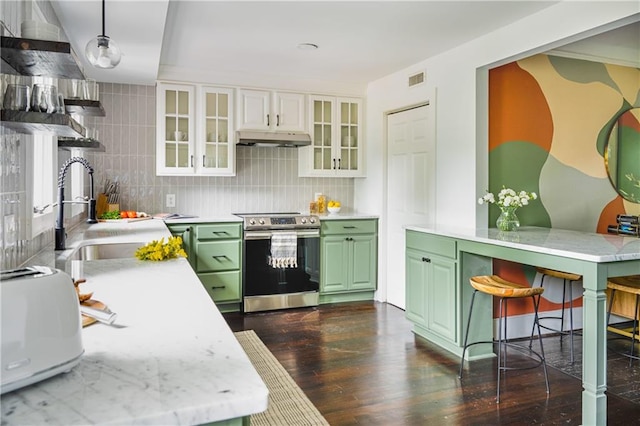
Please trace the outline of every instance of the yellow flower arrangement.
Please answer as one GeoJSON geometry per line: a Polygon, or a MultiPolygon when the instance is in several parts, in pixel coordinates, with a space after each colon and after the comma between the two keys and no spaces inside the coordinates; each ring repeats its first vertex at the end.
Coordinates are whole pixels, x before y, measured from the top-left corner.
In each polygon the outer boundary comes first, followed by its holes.
{"type": "Polygon", "coordinates": [[[173,236],[168,239],[167,243],[164,242],[164,238],[159,240],[155,240],[136,250],[135,257],[141,260],[145,260],[158,261],[180,257],[188,257],[182,246],[182,238],[178,236],[173,236]]]}

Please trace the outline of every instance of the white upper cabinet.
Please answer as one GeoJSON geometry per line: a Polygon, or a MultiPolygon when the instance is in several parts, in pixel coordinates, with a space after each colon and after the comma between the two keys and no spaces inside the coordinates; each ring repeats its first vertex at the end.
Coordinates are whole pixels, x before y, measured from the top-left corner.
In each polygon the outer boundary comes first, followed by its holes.
{"type": "Polygon", "coordinates": [[[267,91],[261,90],[239,89],[237,99],[238,130],[288,131],[299,132],[306,132],[305,95],[297,93],[267,91]]]}
{"type": "Polygon", "coordinates": [[[233,176],[235,172],[235,134],[233,130],[233,89],[196,85],[164,83],[158,82],[157,87],[157,120],[156,171],[157,175],[206,175],[233,176]]]}
{"type": "Polygon", "coordinates": [[[311,146],[299,148],[299,176],[352,177],[364,177],[363,157],[362,118],[362,100],[355,98],[340,98],[314,95],[309,97],[309,129],[312,141],[311,146]]]}
{"type": "Polygon", "coordinates": [[[195,112],[195,86],[157,83],[157,133],[156,156],[156,175],[176,175],[193,174],[195,170],[194,164],[195,112]]]}
{"type": "Polygon", "coordinates": [[[199,103],[200,112],[198,124],[199,128],[196,150],[197,157],[196,168],[199,174],[206,175],[231,176],[235,175],[235,133],[233,129],[233,89],[202,86],[200,90],[199,103]]]}

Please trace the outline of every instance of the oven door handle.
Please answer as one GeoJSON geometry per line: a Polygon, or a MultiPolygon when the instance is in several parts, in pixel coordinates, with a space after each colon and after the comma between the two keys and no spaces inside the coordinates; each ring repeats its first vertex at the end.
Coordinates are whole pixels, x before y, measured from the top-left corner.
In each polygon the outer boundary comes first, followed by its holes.
{"type": "MultiPolygon", "coordinates": [[[[244,233],[244,240],[259,240],[270,239],[273,235],[284,232],[289,232],[287,231],[265,231],[249,231],[244,233]]],[[[320,236],[320,233],[318,229],[312,230],[296,230],[295,233],[298,238],[316,238],[320,236]]]]}

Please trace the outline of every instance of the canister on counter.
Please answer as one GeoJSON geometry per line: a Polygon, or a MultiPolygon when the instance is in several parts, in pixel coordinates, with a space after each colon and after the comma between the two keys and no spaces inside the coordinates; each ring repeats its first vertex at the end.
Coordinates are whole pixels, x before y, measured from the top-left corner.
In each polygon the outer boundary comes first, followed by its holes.
{"type": "Polygon", "coordinates": [[[323,214],[326,213],[326,198],[324,195],[320,194],[317,198],[316,203],[317,201],[317,206],[318,212],[319,214],[323,214]]]}

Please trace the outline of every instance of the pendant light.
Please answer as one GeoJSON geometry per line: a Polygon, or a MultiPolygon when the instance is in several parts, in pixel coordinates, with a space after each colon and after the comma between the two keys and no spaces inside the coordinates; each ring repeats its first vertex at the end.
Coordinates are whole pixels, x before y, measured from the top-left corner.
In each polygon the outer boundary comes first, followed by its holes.
{"type": "Polygon", "coordinates": [[[85,54],[89,62],[96,68],[109,69],[113,68],[118,65],[121,59],[121,51],[115,42],[105,35],[105,0],[102,0],[102,34],[97,36],[88,43],[85,49],[85,54]]]}

